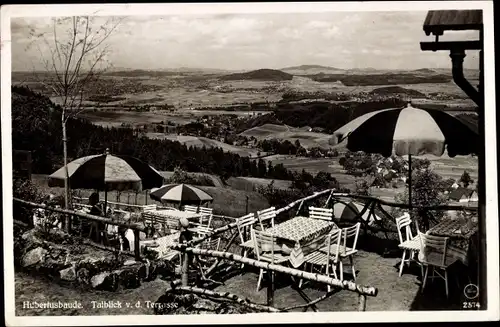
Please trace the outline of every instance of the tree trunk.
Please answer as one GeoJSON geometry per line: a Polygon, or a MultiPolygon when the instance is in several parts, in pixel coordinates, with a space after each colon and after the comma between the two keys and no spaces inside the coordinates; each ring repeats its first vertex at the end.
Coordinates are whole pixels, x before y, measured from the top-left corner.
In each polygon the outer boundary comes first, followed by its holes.
{"type": "MultiPolygon", "coordinates": [[[[69,210],[71,209],[69,195],[70,197],[69,180],[69,174],[67,164],[68,164],[67,151],[67,135],[66,130],[65,113],[65,109],[63,109],[62,118],[62,122],[63,144],[64,167],[65,176],[64,183],[65,190],[64,194],[65,198],[65,209],[69,210]]],[[[71,229],[71,216],[66,215],[65,220],[65,227],[67,232],[69,233],[71,229]]]]}

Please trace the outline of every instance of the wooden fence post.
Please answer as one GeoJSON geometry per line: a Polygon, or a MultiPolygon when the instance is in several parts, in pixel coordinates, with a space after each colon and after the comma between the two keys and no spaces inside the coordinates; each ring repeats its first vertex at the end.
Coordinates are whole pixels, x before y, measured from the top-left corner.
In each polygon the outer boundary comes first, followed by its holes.
{"type": "Polygon", "coordinates": [[[362,294],[360,294],[359,297],[359,311],[366,311],[366,295],[362,294]]]}
{"type": "Polygon", "coordinates": [[[135,237],[134,244],[134,249],[135,259],[136,261],[140,261],[141,260],[140,247],[140,232],[138,229],[134,229],[134,239],[135,237]]]}
{"type": "Polygon", "coordinates": [[[274,303],[274,271],[270,270],[267,270],[267,278],[268,282],[267,293],[267,305],[272,307],[274,303]]]}
{"type": "Polygon", "coordinates": [[[295,215],[296,217],[300,212],[300,211],[302,208],[304,201],[301,201],[297,211],[295,215]]]}

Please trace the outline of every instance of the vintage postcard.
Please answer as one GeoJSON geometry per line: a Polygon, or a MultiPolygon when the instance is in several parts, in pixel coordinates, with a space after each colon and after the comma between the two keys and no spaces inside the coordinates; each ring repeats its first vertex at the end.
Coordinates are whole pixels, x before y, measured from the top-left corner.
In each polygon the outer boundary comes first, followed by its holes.
{"type": "Polygon", "coordinates": [[[499,277],[493,5],[490,1],[394,2],[95,4],[63,5],[13,5],[1,7],[1,110],[5,309],[7,326],[110,325],[234,323],[475,321],[499,320],[499,277]]]}

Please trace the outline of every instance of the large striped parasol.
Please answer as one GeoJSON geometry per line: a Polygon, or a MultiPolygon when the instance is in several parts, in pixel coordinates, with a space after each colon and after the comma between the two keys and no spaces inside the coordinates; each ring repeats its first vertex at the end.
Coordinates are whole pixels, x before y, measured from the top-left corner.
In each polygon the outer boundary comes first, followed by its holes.
{"type": "MultiPolygon", "coordinates": [[[[369,113],[359,117],[337,130],[334,134],[340,136],[340,142],[347,138],[347,148],[352,151],[362,151],[368,153],[378,153],[387,157],[393,154],[401,156],[409,155],[409,185],[411,186],[411,155],[433,154],[440,157],[446,150],[450,157],[461,155],[477,154],[480,142],[478,133],[460,120],[442,110],[413,108],[409,103],[406,108],[387,109],[369,113]]],[[[409,201],[411,206],[411,188],[410,186],[409,201]]]]}
{"type": "MultiPolygon", "coordinates": [[[[105,203],[107,200],[107,191],[116,190],[135,190],[139,191],[156,187],[161,186],[164,180],[160,173],[155,169],[146,163],[134,157],[119,155],[111,155],[107,149],[104,154],[94,155],[84,157],[74,160],[67,164],[69,184],[72,189],[92,189],[105,191],[105,203]]],[[[64,187],[65,174],[65,168],[64,166],[49,176],[48,183],[49,187],[64,187]]]]}
{"type": "Polygon", "coordinates": [[[173,202],[181,204],[200,204],[208,202],[213,201],[212,197],[204,191],[196,187],[186,184],[169,184],[161,187],[157,189],[152,190],[150,194],[151,198],[157,201],[164,202],[173,202]]]}

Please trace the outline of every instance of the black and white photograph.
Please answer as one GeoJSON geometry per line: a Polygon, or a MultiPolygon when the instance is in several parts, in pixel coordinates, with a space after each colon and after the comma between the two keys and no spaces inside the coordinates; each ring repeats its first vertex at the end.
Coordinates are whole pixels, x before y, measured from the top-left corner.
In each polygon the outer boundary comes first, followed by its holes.
{"type": "Polygon", "coordinates": [[[311,322],[474,321],[499,320],[499,277],[493,5],[490,1],[394,2],[96,4],[76,5],[10,5],[1,7],[1,106],[5,313],[7,326],[107,325],[210,323],[250,323],[311,322]]]}

